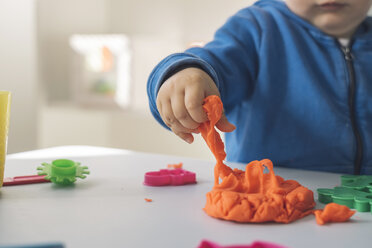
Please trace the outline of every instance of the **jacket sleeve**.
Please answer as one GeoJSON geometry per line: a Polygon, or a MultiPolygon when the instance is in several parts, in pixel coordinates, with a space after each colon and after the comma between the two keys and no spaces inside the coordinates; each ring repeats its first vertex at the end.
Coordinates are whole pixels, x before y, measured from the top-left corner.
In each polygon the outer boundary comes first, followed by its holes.
{"type": "Polygon", "coordinates": [[[261,29],[259,27],[250,7],[242,10],[228,20],[215,34],[214,39],[203,47],[199,47],[191,48],[182,53],[173,54],[167,57],[156,66],[150,75],[147,86],[147,91],[149,99],[149,103],[151,111],[157,121],[167,128],[161,119],[156,106],[156,97],[159,89],[165,80],[180,70],[191,67],[196,67],[205,71],[215,82],[220,92],[226,111],[232,106],[249,96],[253,89],[254,83],[258,69],[258,54],[261,29]]]}

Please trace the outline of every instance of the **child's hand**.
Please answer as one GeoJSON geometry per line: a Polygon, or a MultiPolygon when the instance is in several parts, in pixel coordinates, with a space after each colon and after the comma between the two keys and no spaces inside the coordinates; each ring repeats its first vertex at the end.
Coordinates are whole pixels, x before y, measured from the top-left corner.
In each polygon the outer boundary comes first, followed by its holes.
{"type": "MultiPolygon", "coordinates": [[[[208,74],[201,70],[196,68],[187,68],[175,74],[165,81],[159,90],[156,103],[160,114],[165,124],[179,137],[189,143],[192,143],[194,139],[192,133],[199,133],[198,128],[200,124],[208,120],[207,116],[202,107],[204,98],[210,95],[215,95],[220,96],[219,92],[215,84],[208,74]]],[[[232,132],[236,127],[228,121],[224,114],[216,125],[216,127],[223,132],[232,132]]]]}

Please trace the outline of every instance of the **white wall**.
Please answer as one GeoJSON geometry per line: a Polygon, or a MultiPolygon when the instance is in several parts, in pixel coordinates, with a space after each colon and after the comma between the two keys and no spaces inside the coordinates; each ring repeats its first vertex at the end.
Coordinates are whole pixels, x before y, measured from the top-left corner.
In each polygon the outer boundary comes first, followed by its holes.
{"type": "Polygon", "coordinates": [[[104,0],[37,0],[37,12],[38,40],[42,86],[47,90],[47,98],[48,102],[69,99],[70,81],[69,75],[70,65],[70,50],[68,44],[70,35],[78,33],[105,33],[107,29],[107,14],[108,16],[107,5],[108,1],[104,0]]]}
{"type": "Polygon", "coordinates": [[[139,34],[160,35],[158,34],[171,35],[175,34],[179,35],[183,33],[182,27],[184,20],[185,13],[184,12],[185,0],[158,0],[154,1],[144,0],[109,0],[109,9],[110,15],[108,16],[109,24],[109,32],[123,32],[129,34],[139,34]]]}
{"type": "Polygon", "coordinates": [[[187,13],[187,17],[185,21],[184,25],[185,38],[188,42],[196,40],[205,40],[207,41],[213,38],[214,33],[216,30],[218,28],[226,22],[227,18],[236,13],[240,9],[248,6],[257,1],[255,0],[187,0],[186,3],[187,3],[185,11],[187,13]]]}
{"type": "Polygon", "coordinates": [[[39,100],[39,90],[37,82],[36,38],[35,5],[35,0],[0,0],[0,90],[10,90],[12,93],[10,124],[8,148],[8,153],[23,151],[36,148],[37,138],[38,112],[39,100]]]}

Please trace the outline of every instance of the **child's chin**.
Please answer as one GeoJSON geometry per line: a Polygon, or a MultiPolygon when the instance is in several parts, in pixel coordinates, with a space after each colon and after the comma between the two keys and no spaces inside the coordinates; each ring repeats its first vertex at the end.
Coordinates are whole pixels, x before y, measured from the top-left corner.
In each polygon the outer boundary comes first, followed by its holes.
{"type": "Polygon", "coordinates": [[[328,14],[327,16],[322,16],[324,17],[320,18],[314,22],[314,25],[324,32],[332,36],[339,37],[339,36],[343,36],[343,34],[347,33],[347,27],[351,24],[346,22],[345,21],[342,17],[335,15],[328,14]]]}

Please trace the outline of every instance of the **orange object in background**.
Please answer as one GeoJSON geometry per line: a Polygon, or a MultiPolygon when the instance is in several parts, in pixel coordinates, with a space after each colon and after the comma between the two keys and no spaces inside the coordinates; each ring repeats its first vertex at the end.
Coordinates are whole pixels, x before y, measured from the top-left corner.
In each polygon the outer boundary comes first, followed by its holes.
{"type": "MultiPolygon", "coordinates": [[[[294,221],[314,212],[315,201],[314,201],[313,192],[294,180],[285,180],[281,177],[274,174],[272,161],[266,159],[259,161],[253,161],[248,164],[245,171],[235,169],[233,170],[222,162],[226,155],[221,137],[214,127],[221,117],[223,110],[222,102],[218,96],[208,96],[204,101],[203,109],[207,114],[209,120],[199,126],[199,130],[217,160],[214,170],[215,182],[212,190],[206,194],[207,200],[204,210],[208,215],[217,218],[239,222],[267,222],[272,221],[284,223],[288,223],[294,221]],[[269,173],[264,173],[265,166],[268,169],[269,173]],[[221,177],[222,183],[219,183],[221,177]]],[[[330,221],[345,221],[351,217],[350,213],[341,205],[336,206],[332,205],[330,207],[326,207],[323,212],[319,212],[315,211],[315,214],[320,221],[318,223],[330,221]],[[334,215],[333,209],[338,209],[334,215]]]]}
{"type": "Polygon", "coordinates": [[[145,201],[148,202],[152,202],[154,200],[147,198],[145,198],[145,201]]]}
{"type": "Polygon", "coordinates": [[[167,168],[170,169],[182,169],[183,165],[182,161],[181,163],[177,164],[168,164],[167,168]]]}
{"type": "Polygon", "coordinates": [[[113,67],[114,63],[114,57],[111,51],[107,46],[103,46],[102,49],[102,71],[105,72],[111,71],[113,67]]]}
{"type": "Polygon", "coordinates": [[[350,210],[347,206],[341,205],[334,203],[328,203],[323,210],[315,210],[314,213],[316,220],[319,225],[322,225],[329,222],[344,222],[348,220],[351,216],[355,214],[356,211],[350,210]]]}

